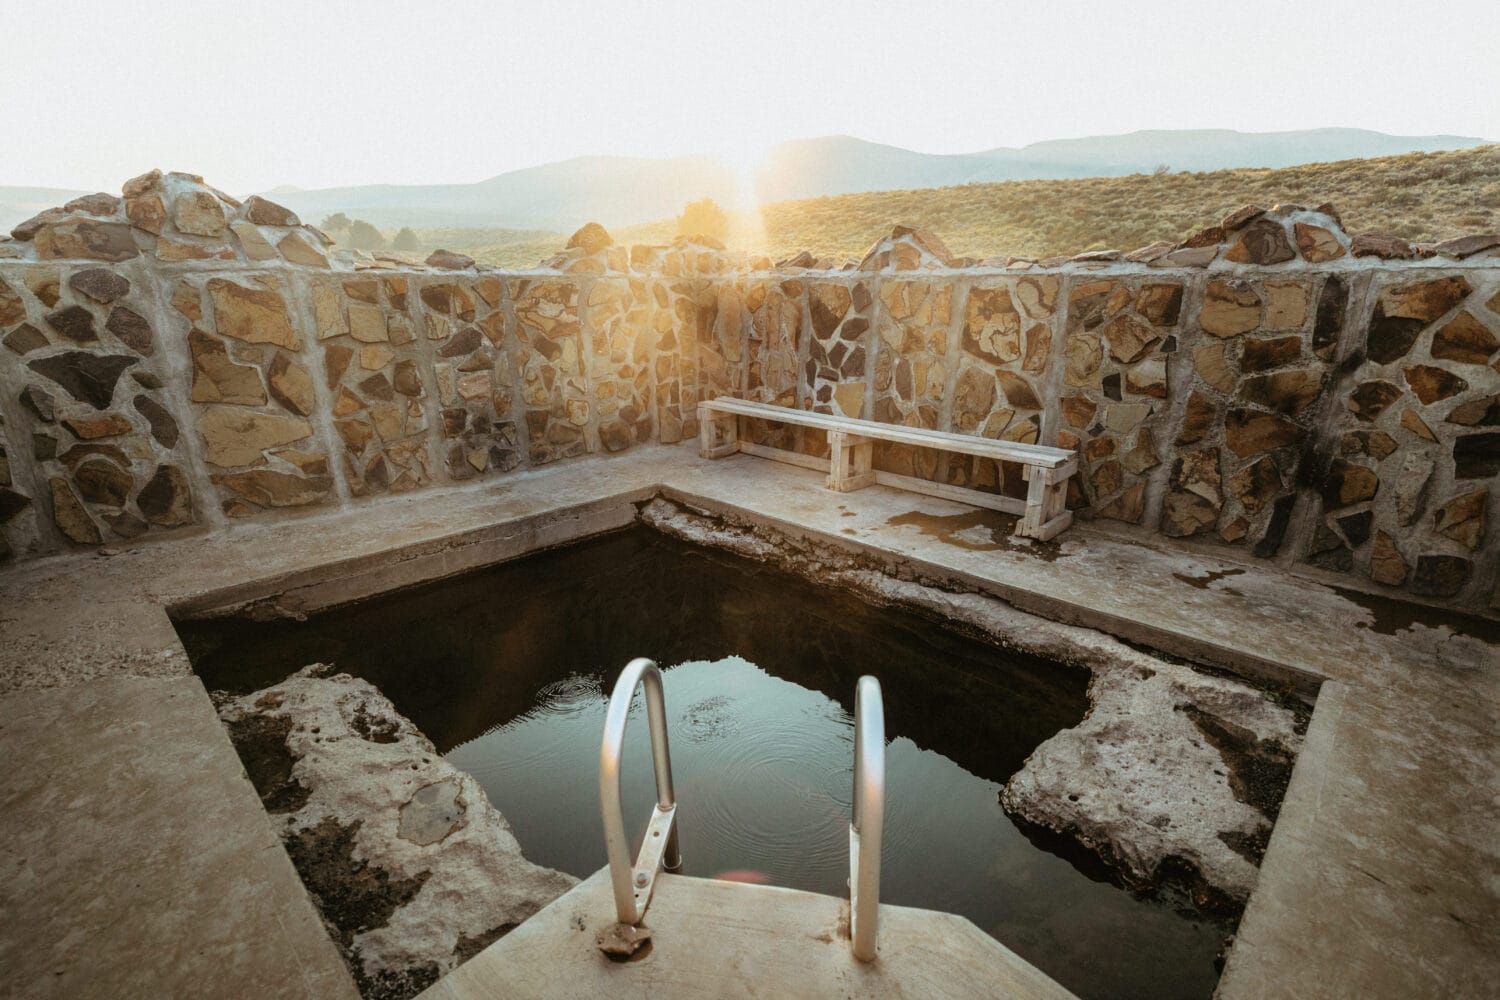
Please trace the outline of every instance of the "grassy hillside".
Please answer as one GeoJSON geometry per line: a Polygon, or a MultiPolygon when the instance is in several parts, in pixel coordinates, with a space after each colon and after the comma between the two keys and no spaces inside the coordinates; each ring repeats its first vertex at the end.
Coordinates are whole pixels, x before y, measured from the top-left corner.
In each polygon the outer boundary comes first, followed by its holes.
{"type": "MultiPolygon", "coordinates": [[[[418,228],[415,232],[421,245],[420,251],[406,251],[407,256],[422,260],[434,249],[443,248],[460,252],[487,263],[508,267],[529,267],[554,254],[565,245],[570,234],[536,230],[465,228],[418,228]]],[[[385,234],[391,239],[395,231],[390,231],[385,234]]]]}
{"type": "MultiPolygon", "coordinates": [[[[1381,231],[1416,240],[1437,240],[1474,232],[1500,231],[1500,144],[1464,150],[1344,161],[1276,169],[1249,169],[1070,180],[1023,181],[847,195],[775,203],[734,217],[728,243],[783,259],[804,248],[837,261],[861,255],[896,223],[916,225],[938,233],[956,254],[978,257],[1017,255],[1041,257],[1107,248],[1129,250],[1159,239],[1179,239],[1246,203],[1336,204],[1350,232],[1381,231]]],[[[566,238],[533,234],[524,242],[501,239],[463,251],[497,265],[529,265],[562,246],[566,238]]],[[[675,235],[675,220],[610,230],[618,242],[665,243],[675,235]]]]}

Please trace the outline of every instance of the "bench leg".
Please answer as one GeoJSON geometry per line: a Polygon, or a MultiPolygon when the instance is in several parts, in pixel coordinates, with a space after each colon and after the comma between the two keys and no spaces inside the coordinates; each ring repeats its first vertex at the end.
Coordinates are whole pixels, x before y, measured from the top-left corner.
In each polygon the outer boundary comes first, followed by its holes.
{"type": "Polygon", "coordinates": [[[699,418],[700,457],[711,459],[721,458],[739,451],[738,430],[738,419],[736,415],[706,410],[700,405],[699,418]]]}
{"type": "Polygon", "coordinates": [[[1029,466],[1022,466],[1022,478],[1028,482],[1026,505],[1025,510],[1015,530],[1015,534],[1022,537],[1035,538],[1041,527],[1045,501],[1046,483],[1044,476],[1034,474],[1036,470],[1029,466]]]}
{"type": "Polygon", "coordinates": [[[1053,538],[1070,526],[1073,518],[1072,512],[1066,509],[1066,480],[1060,483],[1050,484],[1047,488],[1047,498],[1044,504],[1043,519],[1035,538],[1044,541],[1053,538]]]}
{"type": "Polygon", "coordinates": [[[1071,524],[1072,514],[1066,508],[1066,477],[1056,482],[1049,482],[1050,476],[1044,471],[1027,466],[1022,469],[1023,478],[1029,482],[1025,512],[1015,530],[1016,535],[1045,541],[1054,537],[1071,524]]]}
{"type": "Polygon", "coordinates": [[[873,467],[873,440],[839,431],[830,431],[828,435],[830,450],[830,468],[827,485],[829,489],[841,492],[849,492],[867,487],[876,482],[873,467]]]}

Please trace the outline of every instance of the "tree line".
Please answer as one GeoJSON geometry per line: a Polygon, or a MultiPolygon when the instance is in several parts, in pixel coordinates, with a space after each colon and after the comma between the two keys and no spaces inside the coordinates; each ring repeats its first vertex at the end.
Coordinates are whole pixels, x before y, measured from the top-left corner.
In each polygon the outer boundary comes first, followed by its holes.
{"type": "Polygon", "coordinates": [[[390,249],[398,251],[415,251],[421,248],[420,240],[410,227],[402,227],[390,241],[375,225],[360,219],[350,219],[344,212],[338,212],[324,218],[318,227],[341,244],[360,250],[372,252],[390,249]]]}

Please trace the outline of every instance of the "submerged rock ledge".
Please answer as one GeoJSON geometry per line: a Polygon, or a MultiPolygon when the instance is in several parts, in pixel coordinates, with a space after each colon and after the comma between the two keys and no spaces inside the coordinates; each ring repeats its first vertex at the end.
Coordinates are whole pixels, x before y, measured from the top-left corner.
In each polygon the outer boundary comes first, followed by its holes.
{"type": "Polygon", "coordinates": [[[280,819],[281,838],[367,1000],[406,1000],[577,884],[575,877],[527,862],[504,817],[473,778],[447,763],[422,733],[370,684],[317,663],[274,686],[240,697],[216,695],[219,712],[268,812],[280,819]]]}
{"type": "Polygon", "coordinates": [[[1248,900],[1302,738],[1297,715],[1239,681],[1203,674],[1185,666],[1161,662],[1152,667],[1132,666],[1094,671],[1089,693],[1091,708],[1083,722],[1044,741],[1006,785],[1001,798],[1006,809],[1032,823],[1073,838],[1100,857],[1131,887],[1148,888],[1167,880],[1184,881],[1200,908],[1236,912],[1248,900]]]}
{"type": "Polygon", "coordinates": [[[1207,674],[1133,648],[1101,632],[1039,618],[987,595],[949,591],[943,581],[894,577],[874,559],[806,536],[784,535],[765,526],[658,497],[641,508],[641,522],[693,543],[725,549],[855,593],[869,601],[919,611],[1007,648],[1083,666],[1091,671],[1090,711],[1081,724],[1057,734],[1039,746],[1002,792],[1002,805],[1021,820],[1071,838],[1101,860],[1126,887],[1149,892],[1168,882],[1187,888],[1197,906],[1220,915],[1236,915],[1253,891],[1263,850],[1302,741],[1306,714],[1237,679],[1207,674]]]}

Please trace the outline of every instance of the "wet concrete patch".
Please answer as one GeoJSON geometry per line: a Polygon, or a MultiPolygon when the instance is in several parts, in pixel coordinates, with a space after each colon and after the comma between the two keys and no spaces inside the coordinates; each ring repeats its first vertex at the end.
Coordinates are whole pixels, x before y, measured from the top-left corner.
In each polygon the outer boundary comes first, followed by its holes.
{"type": "Polygon", "coordinates": [[[361,738],[370,742],[388,744],[397,742],[399,738],[400,726],[392,720],[378,718],[371,715],[365,706],[361,705],[356,710],[352,718],[352,727],[361,738]]]}
{"type": "Polygon", "coordinates": [[[450,779],[422,786],[400,809],[398,835],[409,842],[422,846],[439,843],[464,824],[467,809],[458,783],[450,779]]]}
{"type": "Polygon", "coordinates": [[[393,878],[385,869],[356,856],[355,849],[360,819],[344,825],[331,816],[318,823],[293,833],[284,839],[287,851],[325,917],[337,931],[342,944],[348,948],[356,934],[386,925],[395,911],[414,897],[428,878],[426,871],[412,878],[393,878]]]}
{"type": "Polygon", "coordinates": [[[1060,543],[1055,539],[1043,542],[1017,538],[1012,534],[1019,519],[1014,515],[982,509],[952,515],[938,515],[920,511],[913,511],[888,518],[886,524],[894,527],[915,526],[922,535],[965,550],[978,552],[995,551],[1013,552],[1032,556],[1051,563],[1062,555],[1060,543]]]}
{"type": "Polygon", "coordinates": [[[1448,610],[1421,605],[1338,586],[1329,586],[1330,590],[1369,612],[1372,621],[1355,623],[1357,627],[1371,630],[1382,635],[1394,635],[1402,631],[1408,631],[1418,624],[1432,628],[1447,627],[1457,635],[1465,635],[1493,644],[1500,644],[1500,622],[1493,621],[1448,610]]]}
{"type": "Polygon", "coordinates": [[[1095,881],[1116,886],[1139,899],[1147,900],[1181,914],[1188,914],[1214,928],[1226,941],[1232,941],[1244,904],[1207,882],[1196,864],[1178,855],[1167,856],[1148,874],[1134,874],[1122,857],[1106,842],[1093,842],[1075,825],[1057,829],[1032,821],[1021,815],[1008,813],[1008,817],[1033,845],[1064,860],[1095,881]]]}
{"type": "Polygon", "coordinates": [[[429,987],[439,979],[442,971],[435,963],[426,963],[420,966],[398,970],[383,970],[374,974],[366,974],[356,969],[355,976],[364,1000],[408,1000],[429,987]]]}
{"type": "Polygon", "coordinates": [[[247,773],[268,812],[274,814],[294,812],[306,804],[311,791],[303,786],[291,775],[297,759],[287,746],[287,737],[291,734],[292,724],[289,718],[268,716],[251,716],[226,723],[230,737],[243,762],[247,773]]]}
{"type": "MultiPolygon", "coordinates": [[[[1207,571],[1201,576],[1193,576],[1182,573],[1172,573],[1175,579],[1201,590],[1210,590],[1212,584],[1227,578],[1245,574],[1245,569],[1232,568],[1224,570],[1212,571],[1207,571]]],[[[1224,592],[1241,596],[1239,591],[1229,587],[1219,587],[1224,592]]]]}
{"type": "Polygon", "coordinates": [[[1265,851],[1269,843],[1271,827],[1265,826],[1252,833],[1246,833],[1239,831],[1222,831],[1218,833],[1219,839],[1238,854],[1257,866],[1263,861],[1265,851]]]}
{"type": "Polygon", "coordinates": [[[454,957],[461,963],[467,961],[520,925],[513,922],[506,922],[475,936],[464,935],[460,937],[453,951],[454,957]]]}
{"type": "Polygon", "coordinates": [[[387,925],[396,910],[413,899],[426,881],[428,873],[405,879],[395,878],[379,866],[356,857],[355,847],[360,820],[343,825],[331,816],[312,826],[290,833],[283,841],[288,853],[342,949],[349,955],[348,964],[364,1000],[406,1000],[436,982],[442,971],[435,962],[372,972],[351,952],[356,935],[387,925]]]}
{"type": "Polygon", "coordinates": [[[1219,753],[1229,771],[1229,786],[1236,799],[1257,809],[1273,822],[1279,814],[1280,805],[1290,781],[1296,754],[1274,739],[1259,739],[1252,731],[1191,705],[1183,705],[1180,709],[1219,753]]]}

